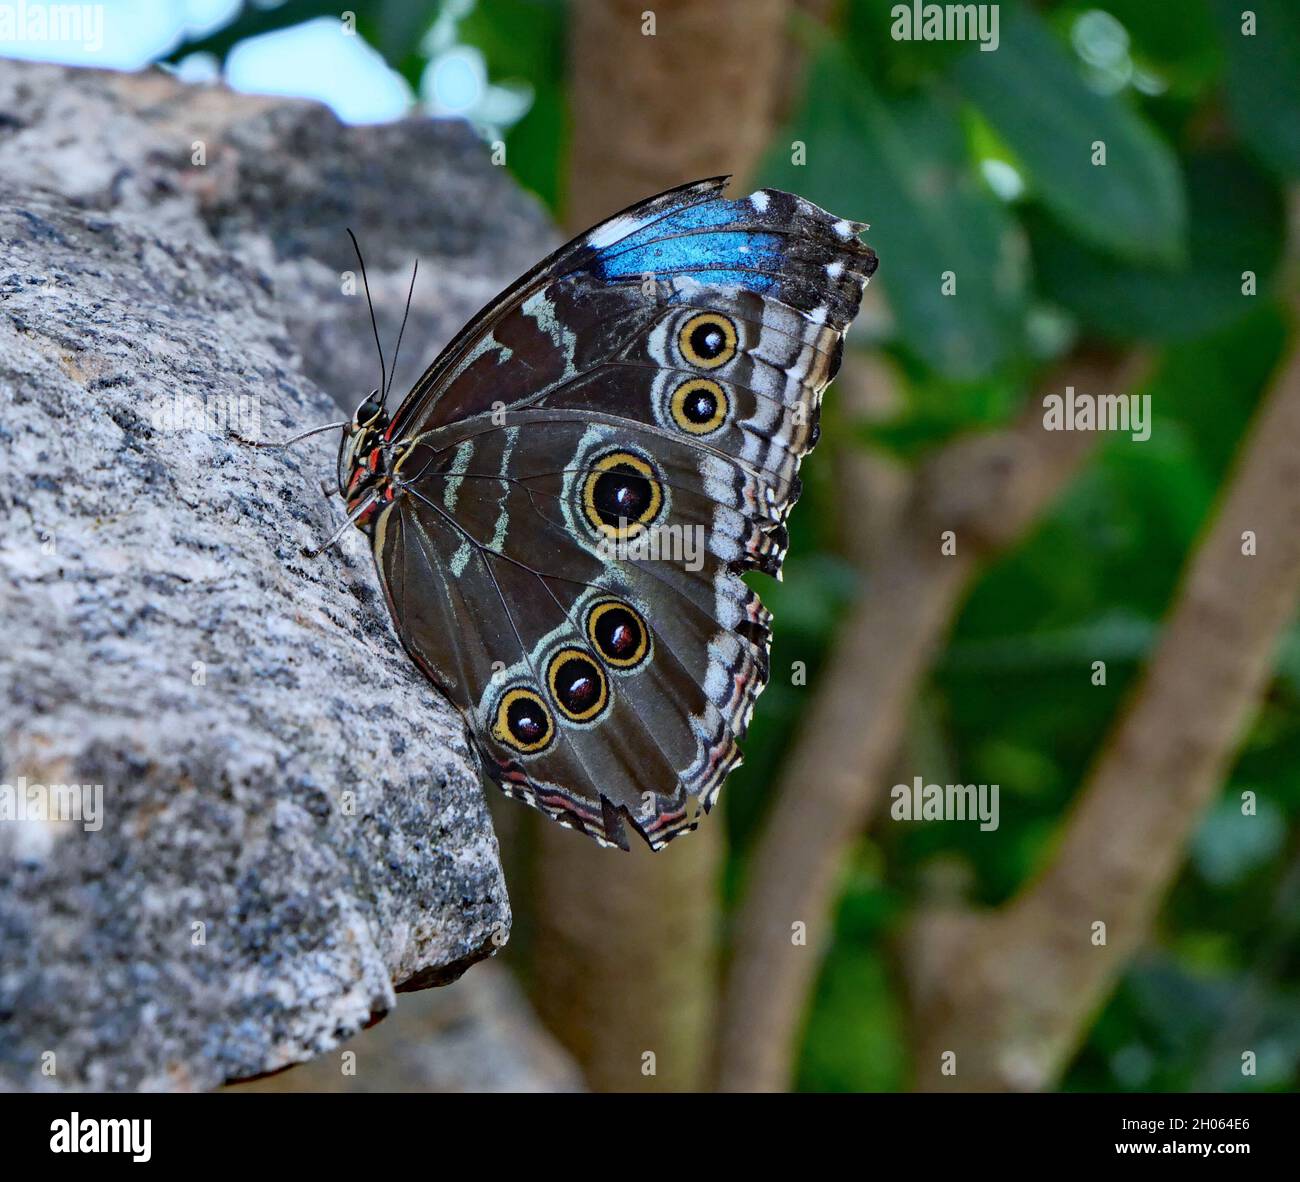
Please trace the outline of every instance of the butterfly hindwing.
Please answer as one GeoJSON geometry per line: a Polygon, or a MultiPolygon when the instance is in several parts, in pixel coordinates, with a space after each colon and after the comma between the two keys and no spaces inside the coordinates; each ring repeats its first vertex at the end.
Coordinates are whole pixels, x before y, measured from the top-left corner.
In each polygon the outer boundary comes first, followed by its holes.
{"type": "Polygon", "coordinates": [[[821,393],[838,368],[844,332],[857,310],[876,257],[856,237],[862,226],[837,219],[794,195],[765,190],[735,201],[722,198],[723,177],[664,193],[607,221],[555,253],[490,305],[440,355],[402,405],[387,432],[400,451],[392,491],[372,530],[379,571],[400,636],[418,664],[464,713],[487,770],[505,790],[605,843],[625,845],[627,823],[655,848],[693,826],[735,764],[753,705],[767,678],[770,617],[741,575],[751,568],[778,575],[786,544],[784,520],[799,493],[798,462],[816,442],[821,393]]]}

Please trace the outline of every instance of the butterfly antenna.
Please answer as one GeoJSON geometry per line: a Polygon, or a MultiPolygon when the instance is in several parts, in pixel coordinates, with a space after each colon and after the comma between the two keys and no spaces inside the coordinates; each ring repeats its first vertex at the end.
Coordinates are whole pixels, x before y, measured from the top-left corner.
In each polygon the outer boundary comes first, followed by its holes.
{"type": "Polygon", "coordinates": [[[287,448],[304,439],[329,431],[349,426],[348,420],[327,424],[306,430],[284,439],[272,441],[255,440],[247,437],[234,430],[227,431],[228,436],[243,444],[251,447],[276,449],[287,448]]]}
{"type": "Polygon", "coordinates": [[[387,386],[387,373],[382,348],[379,337],[374,309],[369,288],[365,265],[359,245],[353,232],[348,227],[347,232],[351,240],[358,259],[363,279],[372,327],[381,366],[381,390],[385,390],[387,386]]]}
{"type": "Polygon", "coordinates": [[[393,368],[389,377],[389,388],[384,390],[381,400],[381,406],[385,405],[392,383],[395,379],[398,358],[403,335],[408,316],[413,293],[414,284],[418,270],[418,257],[414,263],[405,306],[404,313],[394,351],[393,368]]]}

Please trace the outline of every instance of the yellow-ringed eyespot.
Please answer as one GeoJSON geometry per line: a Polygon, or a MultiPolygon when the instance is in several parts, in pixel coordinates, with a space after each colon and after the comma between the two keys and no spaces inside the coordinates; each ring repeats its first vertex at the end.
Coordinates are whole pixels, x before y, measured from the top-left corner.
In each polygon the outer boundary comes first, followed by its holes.
{"type": "Polygon", "coordinates": [[[524,754],[535,754],[549,746],[554,736],[554,723],[550,710],[539,694],[527,687],[514,687],[505,692],[497,706],[492,736],[504,745],[524,754]]]}
{"type": "Polygon", "coordinates": [[[650,649],[649,631],[641,615],[627,603],[614,599],[600,600],[590,608],[586,620],[587,636],[594,648],[607,663],[618,669],[631,669],[641,664],[648,656],[650,649]]]}
{"type": "Polygon", "coordinates": [[[594,719],[605,709],[609,700],[609,690],[605,673],[591,656],[580,648],[566,647],[556,652],[550,659],[547,666],[547,680],[551,696],[564,716],[575,722],[585,722],[594,719]]]}
{"type": "Polygon", "coordinates": [[[678,334],[678,348],[683,358],[691,365],[705,369],[714,369],[731,360],[737,352],[738,334],[734,322],[727,317],[715,312],[703,312],[692,316],[684,322],[678,334]]]}
{"type": "Polygon", "coordinates": [[[712,379],[696,378],[682,383],[672,393],[670,400],[670,410],[673,421],[680,428],[692,434],[702,435],[714,432],[725,423],[728,410],[728,398],[721,385],[712,379]]]}
{"type": "Polygon", "coordinates": [[[602,456],[593,463],[582,485],[583,508],[588,521],[600,533],[615,540],[635,538],[658,516],[663,507],[663,490],[650,463],[638,455],[624,451],[615,451],[602,456]]]}

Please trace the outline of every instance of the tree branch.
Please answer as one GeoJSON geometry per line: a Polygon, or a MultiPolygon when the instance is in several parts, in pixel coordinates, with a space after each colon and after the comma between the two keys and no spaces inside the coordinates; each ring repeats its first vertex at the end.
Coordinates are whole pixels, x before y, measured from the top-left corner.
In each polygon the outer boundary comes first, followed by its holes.
{"type": "Polygon", "coordinates": [[[751,173],[769,141],[781,81],[794,52],[786,37],[789,0],[718,0],[706,5],[687,0],[661,0],[651,8],[641,0],[590,0],[572,7],[571,62],[572,145],[567,169],[566,223],[579,230],[639,199],[671,185],[728,172],[743,176],[751,173]]]}
{"type": "Polygon", "coordinates": [[[1180,864],[1197,820],[1218,789],[1269,678],[1275,647],[1300,602],[1300,344],[1293,344],[1242,447],[1230,485],[1186,572],[1159,646],[1065,823],[1059,847],[1049,869],[1003,909],[985,915],[930,913],[919,918],[905,944],[917,1038],[917,1085],[924,1089],[998,1090],[1043,1088],[1058,1076],[1125,963],[1138,946],[1180,864]],[[944,1051],[956,1053],[956,1075],[940,1072],[944,1051]],[[1094,946],[1092,924],[1106,923],[1106,944],[1094,946]],[[1243,554],[1244,531],[1254,532],[1259,552],[1243,554]]]}
{"type": "MultiPolygon", "coordinates": [[[[754,853],[752,876],[738,916],[734,956],[721,1009],[718,1084],[724,1090],[780,1090],[787,1085],[796,1038],[830,932],[839,872],[850,844],[863,829],[886,788],[886,780],[916,687],[941,643],[979,560],[1015,541],[1052,500],[1095,444],[1092,432],[1045,432],[1040,399],[1034,398],[1020,421],[1008,431],[962,438],[938,451],[916,474],[911,497],[867,568],[864,594],[844,626],[779,781],[774,804],[754,853]],[[957,532],[957,554],[943,556],[939,536],[947,529],[957,532]],[[792,923],[807,924],[808,946],[792,945],[792,923]]],[[[1137,377],[1138,359],[1080,350],[1049,378],[1043,389],[1057,392],[1068,382],[1085,391],[1110,392],[1127,389],[1137,377]]]]}
{"type": "MultiPolygon", "coordinates": [[[[714,1006],[717,1000],[717,937],[721,927],[718,879],[725,849],[722,820],[716,814],[693,833],[653,856],[643,847],[621,856],[547,823],[537,832],[534,908],[533,998],[547,1025],[578,1058],[593,1089],[689,1091],[702,1087],[709,1071],[714,1006]],[[645,1052],[655,1053],[654,1074],[648,1072],[645,1052]]],[[[793,53],[786,41],[787,0],[726,0],[705,6],[683,0],[665,0],[654,6],[655,35],[646,35],[646,6],[638,0],[594,0],[573,7],[571,100],[573,121],[566,220],[576,231],[638,199],[681,182],[726,172],[751,175],[770,136],[778,69],[793,53]]]]}

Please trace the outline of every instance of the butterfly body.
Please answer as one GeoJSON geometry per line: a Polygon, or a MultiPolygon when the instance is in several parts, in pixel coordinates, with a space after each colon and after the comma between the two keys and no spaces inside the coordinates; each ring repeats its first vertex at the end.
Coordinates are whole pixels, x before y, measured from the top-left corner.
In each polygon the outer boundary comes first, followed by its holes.
{"type": "Polygon", "coordinates": [[[340,443],[339,482],[353,521],[368,534],[398,635],[421,670],[462,711],[487,772],[508,792],[604,843],[625,846],[628,823],[655,849],[693,826],[734,766],[755,699],[767,680],[770,616],[741,576],[748,569],[778,575],[786,546],[785,518],[799,493],[798,462],[815,443],[821,393],[838,368],[844,330],[856,313],[876,256],[856,237],[861,226],[835,218],[798,197],[769,190],[727,201],[718,178],[663,193],[605,222],[556,252],[479,313],[436,359],[391,418],[373,397],[360,406],[340,443]]]}

